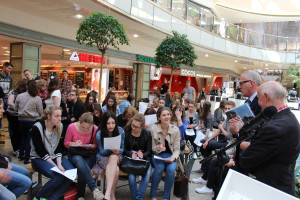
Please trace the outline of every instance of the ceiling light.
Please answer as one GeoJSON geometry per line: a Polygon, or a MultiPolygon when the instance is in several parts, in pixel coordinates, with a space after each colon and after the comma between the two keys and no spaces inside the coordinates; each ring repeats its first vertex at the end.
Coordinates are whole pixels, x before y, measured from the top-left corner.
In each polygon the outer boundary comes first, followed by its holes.
{"type": "Polygon", "coordinates": [[[136,38],[140,36],[138,34],[134,34],[133,37],[136,38]]]}
{"type": "Polygon", "coordinates": [[[5,51],[6,53],[10,53],[10,51],[5,51]]]}
{"type": "Polygon", "coordinates": [[[80,14],[78,14],[74,16],[74,18],[79,19],[83,19],[83,16],[80,14]]]}
{"type": "Polygon", "coordinates": [[[205,54],[205,57],[208,57],[208,54],[205,54]]]}
{"type": "Polygon", "coordinates": [[[9,56],[9,54],[4,54],[5,56],[9,56]]]}
{"type": "Polygon", "coordinates": [[[64,53],[65,52],[71,51],[68,49],[63,49],[64,53]]]}
{"type": "Polygon", "coordinates": [[[268,70],[268,68],[264,68],[267,70],[268,70]]]}
{"type": "Polygon", "coordinates": [[[242,22],[242,20],[238,20],[241,22],[242,22]]]}
{"type": "Polygon", "coordinates": [[[239,60],[234,60],[235,63],[239,62],[237,61],[239,60]]]}
{"type": "Polygon", "coordinates": [[[221,18],[221,20],[225,20],[225,18],[221,18]]]}
{"type": "Polygon", "coordinates": [[[265,66],[268,66],[268,64],[265,64],[265,66]]]}
{"type": "Polygon", "coordinates": [[[247,69],[247,67],[244,67],[244,69],[247,69]]]}
{"type": "Polygon", "coordinates": [[[8,47],[0,47],[3,49],[8,49],[8,47]]]}

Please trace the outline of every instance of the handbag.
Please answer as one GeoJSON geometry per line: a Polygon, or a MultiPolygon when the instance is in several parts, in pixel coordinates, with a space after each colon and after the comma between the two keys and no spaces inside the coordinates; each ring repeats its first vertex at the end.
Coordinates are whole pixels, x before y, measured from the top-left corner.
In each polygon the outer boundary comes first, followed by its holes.
{"type": "Polygon", "coordinates": [[[190,182],[187,176],[183,173],[177,173],[179,174],[175,176],[174,187],[174,195],[179,198],[185,198],[187,196],[188,188],[188,183],[190,182]]]}
{"type": "Polygon", "coordinates": [[[130,174],[139,175],[144,176],[146,174],[148,169],[150,165],[150,161],[148,160],[138,160],[132,159],[128,157],[124,156],[120,167],[123,172],[130,174]]]}
{"type": "MultiPolygon", "coordinates": [[[[91,154],[90,150],[82,147],[70,146],[69,149],[69,154],[72,155],[79,155],[83,157],[87,157],[90,153],[91,154]]],[[[94,131],[94,126],[93,126],[91,138],[89,144],[92,144],[94,131]]]]}

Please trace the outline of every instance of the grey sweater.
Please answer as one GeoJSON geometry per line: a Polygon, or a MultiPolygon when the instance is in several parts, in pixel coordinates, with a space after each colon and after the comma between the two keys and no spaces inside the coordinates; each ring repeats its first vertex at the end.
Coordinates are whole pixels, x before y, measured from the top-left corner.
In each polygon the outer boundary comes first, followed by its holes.
{"type": "Polygon", "coordinates": [[[24,92],[24,93],[18,95],[15,102],[15,110],[19,111],[18,112],[18,119],[21,120],[31,121],[35,121],[42,115],[43,111],[43,107],[41,98],[38,96],[32,97],[28,92],[24,92]]]}

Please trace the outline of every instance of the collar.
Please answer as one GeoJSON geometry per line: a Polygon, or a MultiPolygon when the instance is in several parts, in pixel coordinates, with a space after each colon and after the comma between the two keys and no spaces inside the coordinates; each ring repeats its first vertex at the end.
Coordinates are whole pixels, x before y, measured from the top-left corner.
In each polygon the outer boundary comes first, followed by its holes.
{"type": "MultiPolygon", "coordinates": [[[[159,132],[163,133],[162,129],[161,124],[158,124],[158,132],[159,132]]],[[[172,131],[170,133],[171,127],[172,126],[174,125],[169,124],[168,131],[169,136],[171,134],[173,134],[172,131]]]]}
{"type": "Polygon", "coordinates": [[[284,105],[286,106],[281,106],[283,107],[278,108],[278,112],[280,112],[288,108],[288,105],[284,105]]]}
{"type": "Polygon", "coordinates": [[[257,95],[257,92],[255,92],[255,94],[254,92],[250,98],[248,98],[252,103],[254,99],[257,95]]]}

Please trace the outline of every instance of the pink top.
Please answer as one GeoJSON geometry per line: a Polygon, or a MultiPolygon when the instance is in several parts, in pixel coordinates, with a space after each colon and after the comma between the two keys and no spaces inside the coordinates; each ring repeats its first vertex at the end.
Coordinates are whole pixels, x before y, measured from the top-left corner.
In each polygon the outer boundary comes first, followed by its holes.
{"type": "MultiPolygon", "coordinates": [[[[74,123],[73,123],[69,125],[67,130],[64,142],[65,147],[68,148],[69,148],[68,145],[70,142],[77,142],[75,141],[79,140],[83,143],[81,144],[90,144],[91,137],[92,131],[88,134],[84,135],[78,132],[78,130],[76,128],[74,123]]],[[[94,125],[94,132],[93,136],[92,143],[93,144],[97,146],[96,135],[96,133],[98,129],[98,127],[94,125]]]]}

